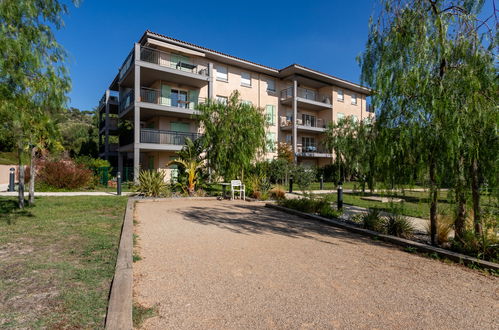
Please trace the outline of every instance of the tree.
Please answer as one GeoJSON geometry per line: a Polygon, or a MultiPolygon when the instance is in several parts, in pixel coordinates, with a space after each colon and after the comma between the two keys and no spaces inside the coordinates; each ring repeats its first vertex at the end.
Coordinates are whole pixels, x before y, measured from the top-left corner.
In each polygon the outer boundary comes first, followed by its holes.
{"type": "Polygon", "coordinates": [[[95,157],[98,155],[98,117],[94,111],[81,111],[75,108],[71,108],[62,112],[57,120],[57,125],[61,135],[61,141],[65,151],[67,151],[71,157],[85,155],[95,157]]]}
{"type": "Polygon", "coordinates": [[[238,91],[234,91],[230,96],[226,103],[210,100],[205,104],[199,105],[200,115],[197,117],[204,131],[204,139],[208,163],[210,167],[226,180],[231,180],[237,178],[244,179],[244,171],[248,169],[252,162],[256,160],[259,155],[265,152],[267,143],[266,136],[266,129],[267,123],[264,115],[263,110],[245,102],[241,102],[238,91]]]}
{"type": "MultiPolygon", "coordinates": [[[[458,238],[463,236],[466,200],[465,188],[468,180],[466,168],[475,173],[485,169],[481,164],[497,162],[497,147],[494,156],[484,150],[484,142],[497,135],[497,72],[494,62],[494,50],[497,45],[496,34],[487,29],[482,33],[480,28],[488,25],[477,18],[485,1],[451,0],[381,0],[379,14],[371,20],[366,50],[361,57],[362,81],[374,90],[373,103],[378,110],[376,125],[378,131],[377,152],[378,163],[390,166],[382,171],[395,180],[401,165],[415,171],[425,168],[430,186],[430,216],[432,244],[436,244],[436,228],[438,200],[438,191],[445,180],[452,185],[456,194],[456,217],[455,230],[458,238]],[[482,126],[486,132],[480,134],[475,131],[482,126]],[[400,160],[396,165],[392,159],[400,160]]],[[[472,180],[477,192],[478,180],[472,180]]]]}
{"type": "Polygon", "coordinates": [[[61,16],[67,12],[67,6],[58,0],[6,0],[0,2],[0,115],[16,141],[16,148],[19,155],[20,180],[19,189],[19,207],[24,207],[24,172],[23,153],[33,154],[39,130],[46,130],[42,127],[31,125],[35,123],[41,123],[42,118],[51,118],[62,109],[66,99],[66,94],[70,88],[70,81],[64,63],[66,54],[53,35],[52,28],[60,29],[63,23],[61,16]]]}
{"type": "Polygon", "coordinates": [[[197,177],[200,170],[203,166],[205,160],[200,156],[203,152],[203,147],[202,138],[197,140],[193,142],[190,138],[186,138],[185,145],[181,151],[177,153],[178,157],[174,160],[170,161],[167,165],[168,166],[176,164],[184,167],[186,172],[187,172],[188,178],[187,190],[189,194],[189,196],[193,196],[194,194],[197,182],[197,177]]]}

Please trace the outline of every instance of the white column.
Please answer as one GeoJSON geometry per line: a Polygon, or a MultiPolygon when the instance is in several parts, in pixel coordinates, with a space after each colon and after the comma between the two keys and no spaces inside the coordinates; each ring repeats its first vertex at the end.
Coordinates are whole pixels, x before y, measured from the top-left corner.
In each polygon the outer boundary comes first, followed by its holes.
{"type": "Polygon", "coordinates": [[[295,78],[293,81],[293,97],[292,101],[293,115],[292,127],[293,129],[292,134],[293,146],[294,162],[297,163],[297,127],[296,122],[298,118],[297,117],[297,88],[297,81],[295,78]]]}
{"type": "Polygon", "coordinates": [[[133,159],[134,167],[134,182],[138,182],[140,167],[140,108],[136,105],[140,98],[140,66],[136,63],[140,58],[140,44],[136,43],[134,51],[135,51],[134,70],[134,127],[134,142],[133,146],[134,152],[134,161],[133,159]]]}

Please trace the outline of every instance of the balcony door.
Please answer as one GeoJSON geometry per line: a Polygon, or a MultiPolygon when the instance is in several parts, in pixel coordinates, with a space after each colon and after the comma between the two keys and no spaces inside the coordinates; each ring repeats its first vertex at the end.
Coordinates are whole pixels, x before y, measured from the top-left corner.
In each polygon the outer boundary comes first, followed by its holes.
{"type": "Polygon", "coordinates": [[[316,117],[311,115],[306,114],[302,114],[302,121],[304,126],[312,127],[316,127],[316,117]]]}
{"type": "Polygon", "coordinates": [[[302,148],[304,152],[313,152],[317,151],[317,150],[314,137],[302,137],[302,148]]]}
{"type": "Polygon", "coordinates": [[[183,90],[173,89],[171,89],[171,106],[175,107],[184,108],[188,108],[188,92],[183,90]]]}

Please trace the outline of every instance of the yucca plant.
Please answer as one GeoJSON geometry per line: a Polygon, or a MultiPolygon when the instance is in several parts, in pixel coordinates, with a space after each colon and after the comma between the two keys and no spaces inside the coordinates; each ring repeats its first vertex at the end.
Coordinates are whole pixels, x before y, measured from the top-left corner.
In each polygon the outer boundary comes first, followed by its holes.
{"type": "Polygon", "coordinates": [[[370,208],[367,213],[363,214],[362,217],[362,223],[364,228],[375,231],[383,233],[385,232],[384,221],[384,220],[380,213],[380,210],[374,208],[370,208]]]}
{"type": "Polygon", "coordinates": [[[140,194],[147,197],[160,197],[164,196],[168,194],[168,187],[165,181],[165,174],[163,171],[149,170],[141,170],[139,176],[139,181],[136,191],[140,194]]]}
{"type": "Polygon", "coordinates": [[[400,214],[389,214],[385,222],[386,232],[390,235],[392,235],[404,238],[411,238],[413,234],[414,228],[410,221],[404,216],[400,214]]]}

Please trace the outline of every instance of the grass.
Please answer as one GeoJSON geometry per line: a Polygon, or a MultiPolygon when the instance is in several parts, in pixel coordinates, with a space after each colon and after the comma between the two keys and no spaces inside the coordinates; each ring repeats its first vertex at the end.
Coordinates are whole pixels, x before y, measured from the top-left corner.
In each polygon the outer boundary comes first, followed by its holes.
{"type": "Polygon", "coordinates": [[[16,165],[19,163],[17,153],[15,152],[0,152],[0,165],[16,165]]]}
{"type": "Polygon", "coordinates": [[[40,197],[36,199],[36,205],[19,212],[14,198],[0,197],[0,258],[1,262],[0,277],[0,328],[103,328],[110,286],[114,271],[121,226],[126,203],[126,197],[104,196],[80,196],[76,197],[40,197]]]}
{"type": "MultiPolygon", "coordinates": [[[[117,187],[107,187],[103,185],[98,185],[92,188],[86,188],[68,189],[58,188],[49,186],[42,184],[37,184],[36,189],[34,190],[41,192],[82,192],[80,191],[89,192],[117,192],[117,187]]],[[[122,183],[122,192],[129,192],[134,191],[133,184],[131,183],[122,183]]]]}

